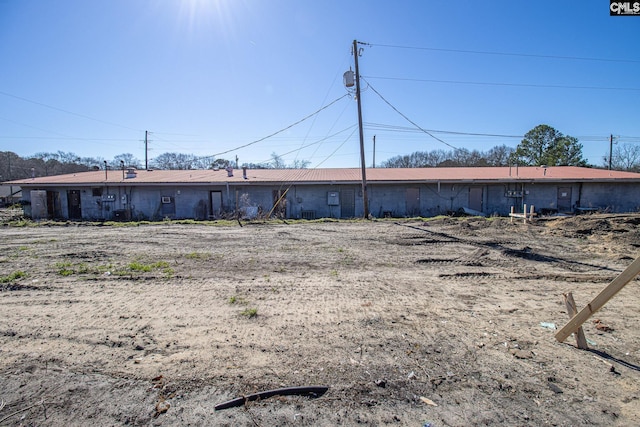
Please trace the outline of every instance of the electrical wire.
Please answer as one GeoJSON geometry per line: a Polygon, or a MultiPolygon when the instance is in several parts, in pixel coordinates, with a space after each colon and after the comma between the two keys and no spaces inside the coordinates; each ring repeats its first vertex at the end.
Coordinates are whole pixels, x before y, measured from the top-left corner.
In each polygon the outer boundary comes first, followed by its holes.
{"type": "Polygon", "coordinates": [[[402,78],[378,76],[366,76],[370,79],[386,80],[403,81],[432,83],[459,84],[485,86],[520,87],[539,88],[568,89],[591,90],[604,90],[627,91],[640,91],[640,88],[624,87],[611,87],[589,86],[557,85],[534,84],[520,83],[509,83],[487,82],[460,81],[452,80],[425,79],[409,78],[402,78]]]}
{"type": "Polygon", "coordinates": [[[561,55],[552,55],[532,54],[508,52],[484,51],[457,49],[449,49],[441,48],[423,47],[381,44],[373,44],[369,43],[368,45],[381,47],[403,49],[433,51],[460,53],[466,53],[488,55],[508,56],[521,57],[570,60],[591,61],[607,62],[628,63],[640,63],[640,60],[626,59],[613,59],[589,57],[581,57],[561,55]]]}
{"type": "Polygon", "coordinates": [[[432,137],[434,139],[440,142],[449,147],[457,150],[458,148],[447,142],[437,137],[430,132],[425,129],[421,127],[401,112],[381,95],[369,82],[365,80],[367,84],[373,91],[375,93],[388,105],[402,117],[421,131],[432,137]]]}
{"type": "MultiPolygon", "coordinates": [[[[355,124],[347,127],[331,135],[329,135],[321,139],[311,143],[302,146],[288,152],[282,153],[277,156],[285,156],[292,153],[299,152],[306,148],[319,144],[321,144],[328,140],[328,139],[333,138],[349,130],[355,129],[358,126],[355,124]]],[[[267,159],[255,163],[257,164],[267,164],[271,159],[267,159]]],[[[345,143],[343,142],[341,146],[345,143]]],[[[353,134],[353,130],[351,134],[353,134]]]]}
{"type": "Polygon", "coordinates": [[[352,137],[356,130],[355,127],[354,129],[348,137],[332,152],[327,156],[326,155],[325,159],[318,163],[314,169],[317,168],[334,156],[337,151],[342,148],[347,141],[352,137]]]}
{"type": "MultiPolygon", "coordinates": [[[[499,134],[477,133],[465,132],[457,131],[435,130],[428,130],[429,132],[436,133],[440,133],[454,135],[478,136],[489,137],[512,138],[523,138],[523,135],[509,135],[499,134]]],[[[414,128],[380,124],[376,123],[365,123],[364,125],[370,129],[385,130],[391,130],[403,132],[423,132],[414,128]]]]}
{"type": "Polygon", "coordinates": [[[99,119],[60,108],[18,96],[1,91],[0,90],[0,95],[2,95],[37,105],[67,114],[75,116],[105,124],[130,130],[138,132],[142,132],[141,130],[133,128],[123,125],[99,119]]]}
{"type": "MultiPolygon", "coordinates": [[[[340,76],[343,74],[342,71],[345,67],[341,66],[338,71],[335,75],[333,80],[327,91],[323,100],[322,101],[321,105],[325,103],[331,91],[336,85],[339,80],[340,76]]],[[[317,116],[315,116],[313,121],[310,126],[305,136],[301,142],[301,146],[304,145],[308,137],[316,122],[317,116]]],[[[333,124],[327,131],[327,133],[331,132],[342,115],[346,109],[346,105],[345,108],[341,114],[337,117],[333,124]]],[[[312,156],[316,153],[320,146],[318,146],[312,156]]],[[[297,153],[294,161],[297,160],[297,153]]],[[[346,60],[343,62],[347,62],[346,60]]]]}
{"type": "MultiPolygon", "coordinates": [[[[287,181],[289,184],[283,193],[281,189],[284,187],[285,183],[284,181],[279,190],[281,194],[277,201],[274,204],[268,215],[270,217],[273,213],[276,208],[277,207],[293,185],[297,181],[297,177],[305,173],[305,169],[300,169],[299,171],[291,180],[287,181]]],[[[356,130],[355,125],[352,131],[339,146],[322,161],[317,164],[313,169],[314,170],[316,169],[333,156],[347,141],[351,139],[356,130]]]]}
{"type": "Polygon", "coordinates": [[[305,121],[319,113],[324,110],[328,108],[342,99],[348,96],[348,94],[345,94],[319,109],[294,123],[271,134],[248,143],[222,152],[216,153],[210,156],[203,156],[203,158],[214,157],[229,153],[261,142],[285,131],[305,121]]]}

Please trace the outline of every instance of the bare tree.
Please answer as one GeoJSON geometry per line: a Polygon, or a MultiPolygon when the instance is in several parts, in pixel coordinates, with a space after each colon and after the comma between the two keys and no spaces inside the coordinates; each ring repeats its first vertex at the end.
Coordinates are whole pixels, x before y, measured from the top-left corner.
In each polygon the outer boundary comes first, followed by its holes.
{"type": "Polygon", "coordinates": [[[422,152],[418,151],[410,154],[393,157],[381,163],[382,167],[393,168],[443,167],[465,167],[498,166],[507,165],[509,157],[515,150],[504,145],[495,147],[486,152],[482,152],[478,150],[457,149],[449,151],[439,150],[435,150],[428,152],[422,152]]]}
{"type": "MultiPolygon", "coordinates": [[[[640,171],[640,146],[632,144],[626,143],[624,144],[616,144],[612,151],[611,162],[612,169],[630,171],[640,171]]],[[[608,168],[609,160],[608,153],[607,155],[603,156],[604,166],[608,168]]]]}
{"type": "Polygon", "coordinates": [[[152,166],[158,169],[173,170],[207,169],[209,165],[205,158],[196,156],[192,154],[187,154],[171,152],[167,152],[160,155],[152,160],[152,166]]]}
{"type": "Polygon", "coordinates": [[[496,146],[491,149],[485,154],[487,163],[490,166],[508,166],[514,154],[515,149],[504,145],[499,145],[501,146],[496,146]]]}
{"type": "Polygon", "coordinates": [[[131,167],[139,169],[141,168],[141,163],[139,159],[138,159],[130,153],[125,153],[114,156],[112,163],[114,165],[120,165],[123,161],[125,167],[131,167]]]}

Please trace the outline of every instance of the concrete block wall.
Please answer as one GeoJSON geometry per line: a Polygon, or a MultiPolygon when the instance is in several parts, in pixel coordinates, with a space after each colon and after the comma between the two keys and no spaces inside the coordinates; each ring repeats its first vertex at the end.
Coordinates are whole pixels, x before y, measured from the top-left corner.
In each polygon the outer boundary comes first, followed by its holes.
{"type": "Polygon", "coordinates": [[[335,192],[339,193],[344,189],[354,190],[355,216],[362,216],[363,212],[362,201],[362,197],[359,193],[361,187],[354,185],[325,185],[311,186],[293,185],[287,194],[288,205],[287,208],[287,214],[289,218],[302,218],[302,211],[313,211],[316,218],[341,218],[342,210],[338,197],[338,205],[328,205],[328,192],[335,192]]]}
{"type": "Polygon", "coordinates": [[[434,216],[457,210],[468,206],[469,198],[469,185],[457,184],[422,184],[418,183],[405,185],[369,185],[370,213],[377,217],[383,217],[387,211],[394,217],[403,217],[409,215],[434,216]],[[417,189],[419,193],[418,212],[407,212],[407,192],[408,188],[417,189]]]}
{"type": "Polygon", "coordinates": [[[528,192],[524,197],[524,202],[529,206],[534,205],[537,212],[547,209],[550,210],[558,210],[558,187],[567,187],[571,188],[571,196],[570,205],[574,207],[579,198],[579,185],[570,183],[568,184],[529,184],[525,185],[525,191],[528,192]]]}
{"type": "Polygon", "coordinates": [[[640,186],[632,183],[584,183],[582,190],[582,197],[580,203],[581,207],[595,207],[608,210],[615,213],[634,212],[640,211],[640,186]]]}
{"type": "MultiPolygon", "coordinates": [[[[508,215],[512,206],[514,206],[516,212],[521,212],[525,203],[528,211],[531,205],[535,205],[535,209],[538,213],[542,209],[548,209],[553,210],[557,209],[557,198],[558,184],[545,184],[519,183],[517,184],[494,184],[486,186],[487,198],[485,213],[489,215],[508,215]],[[510,197],[506,195],[508,190],[517,191],[522,191],[522,197],[510,197]]],[[[574,189],[572,184],[562,185],[572,187],[572,197],[571,204],[575,205],[578,195],[578,189],[577,184],[574,189]]]]}
{"type": "MultiPolygon", "coordinates": [[[[160,220],[166,217],[178,219],[185,218],[208,219],[211,214],[211,191],[221,192],[223,210],[234,213],[237,199],[238,207],[253,206],[261,208],[263,213],[268,213],[273,206],[273,192],[289,190],[286,195],[286,218],[302,218],[302,211],[313,211],[316,218],[339,218],[344,216],[342,205],[330,206],[326,195],[330,192],[343,192],[347,190],[354,196],[354,217],[363,217],[363,200],[361,186],[357,184],[294,185],[290,186],[241,184],[228,186],[140,186],[102,187],[102,196],[93,196],[92,186],[35,188],[23,187],[23,200],[30,201],[30,190],[43,190],[59,192],[61,217],[69,218],[68,199],[68,190],[80,190],[82,218],[87,220],[114,219],[116,212],[131,212],[131,219],[145,219],[160,220]],[[171,204],[162,204],[162,197],[171,197],[171,204]],[[108,195],[114,195],[113,200],[106,200],[108,195]]],[[[402,185],[368,183],[369,211],[375,217],[382,217],[387,212],[396,217],[407,216],[407,189],[417,189],[419,197],[416,215],[435,216],[469,206],[470,187],[481,187],[483,191],[482,211],[488,215],[508,215],[512,204],[520,213],[523,204],[534,205],[537,213],[544,209],[557,209],[558,187],[571,188],[571,209],[576,206],[606,209],[616,213],[640,211],[640,185],[635,183],[585,183],[527,183],[495,184],[479,185],[475,184],[413,183],[402,185]],[[522,197],[507,197],[505,192],[524,189],[522,197]]]]}

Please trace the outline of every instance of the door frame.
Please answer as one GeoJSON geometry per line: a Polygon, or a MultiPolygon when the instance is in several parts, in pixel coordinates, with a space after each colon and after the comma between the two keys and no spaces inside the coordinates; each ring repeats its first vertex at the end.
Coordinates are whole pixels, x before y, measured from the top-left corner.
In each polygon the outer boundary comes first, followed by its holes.
{"type": "Polygon", "coordinates": [[[67,196],[68,218],[71,220],[78,220],[82,219],[82,209],[81,190],[67,190],[67,196]]]}

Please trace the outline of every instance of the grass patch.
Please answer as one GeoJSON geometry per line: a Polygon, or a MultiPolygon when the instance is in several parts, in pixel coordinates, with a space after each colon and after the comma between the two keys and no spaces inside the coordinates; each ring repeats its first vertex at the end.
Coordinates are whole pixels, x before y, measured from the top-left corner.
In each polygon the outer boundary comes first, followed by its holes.
{"type": "Polygon", "coordinates": [[[58,262],[54,264],[54,265],[57,270],[57,273],[62,276],[69,276],[75,274],[75,271],[71,262],[58,262]]]}
{"type": "Polygon", "coordinates": [[[188,259],[195,260],[208,260],[213,256],[209,253],[197,252],[190,252],[192,253],[188,253],[184,256],[188,259]]]}
{"type": "Polygon", "coordinates": [[[127,269],[131,271],[142,272],[148,272],[152,271],[152,266],[149,264],[144,264],[137,261],[133,261],[135,262],[130,263],[127,265],[127,269]]]}
{"type": "Polygon", "coordinates": [[[236,304],[241,305],[247,304],[247,302],[243,297],[234,295],[234,296],[229,297],[228,302],[229,304],[234,305],[236,304]]]}
{"type": "Polygon", "coordinates": [[[256,317],[258,313],[257,308],[248,308],[243,311],[239,314],[248,318],[252,318],[256,317]]]}
{"type": "Polygon", "coordinates": [[[0,276],[0,283],[10,283],[22,278],[26,277],[27,275],[25,272],[18,270],[6,276],[0,276]]]}
{"type": "Polygon", "coordinates": [[[131,271],[146,272],[150,272],[156,270],[169,269],[169,263],[165,261],[160,261],[153,263],[149,264],[145,264],[135,261],[127,265],[127,269],[131,271]]]}
{"type": "Polygon", "coordinates": [[[126,269],[131,272],[142,272],[140,273],[156,271],[160,270],[168,277],[173,276],[174,270],[170,266],[168,262],[164,261],[159,261],[154,263],[146,264],[142,263],[138,261],[130,262],[126,267],[126,269]]]}
{"type": "Polygon", "coordinates": [[[35,226],[38,224],[33,221],[29,219],[25,218],[21,218],[19,219],[11,220],[6,222],[7,225],[13,227],[30,227],[35,226]]]}
{"type": "Polygon", "coordinates": [[[75,263],[68,261],[64,261],[53,264],[57,274],[65,277],[75,275],[98,274],[102,274],[114,271],[114,267],[112,264],[104,265],[93,266],[88,263],[75,263]]]}

